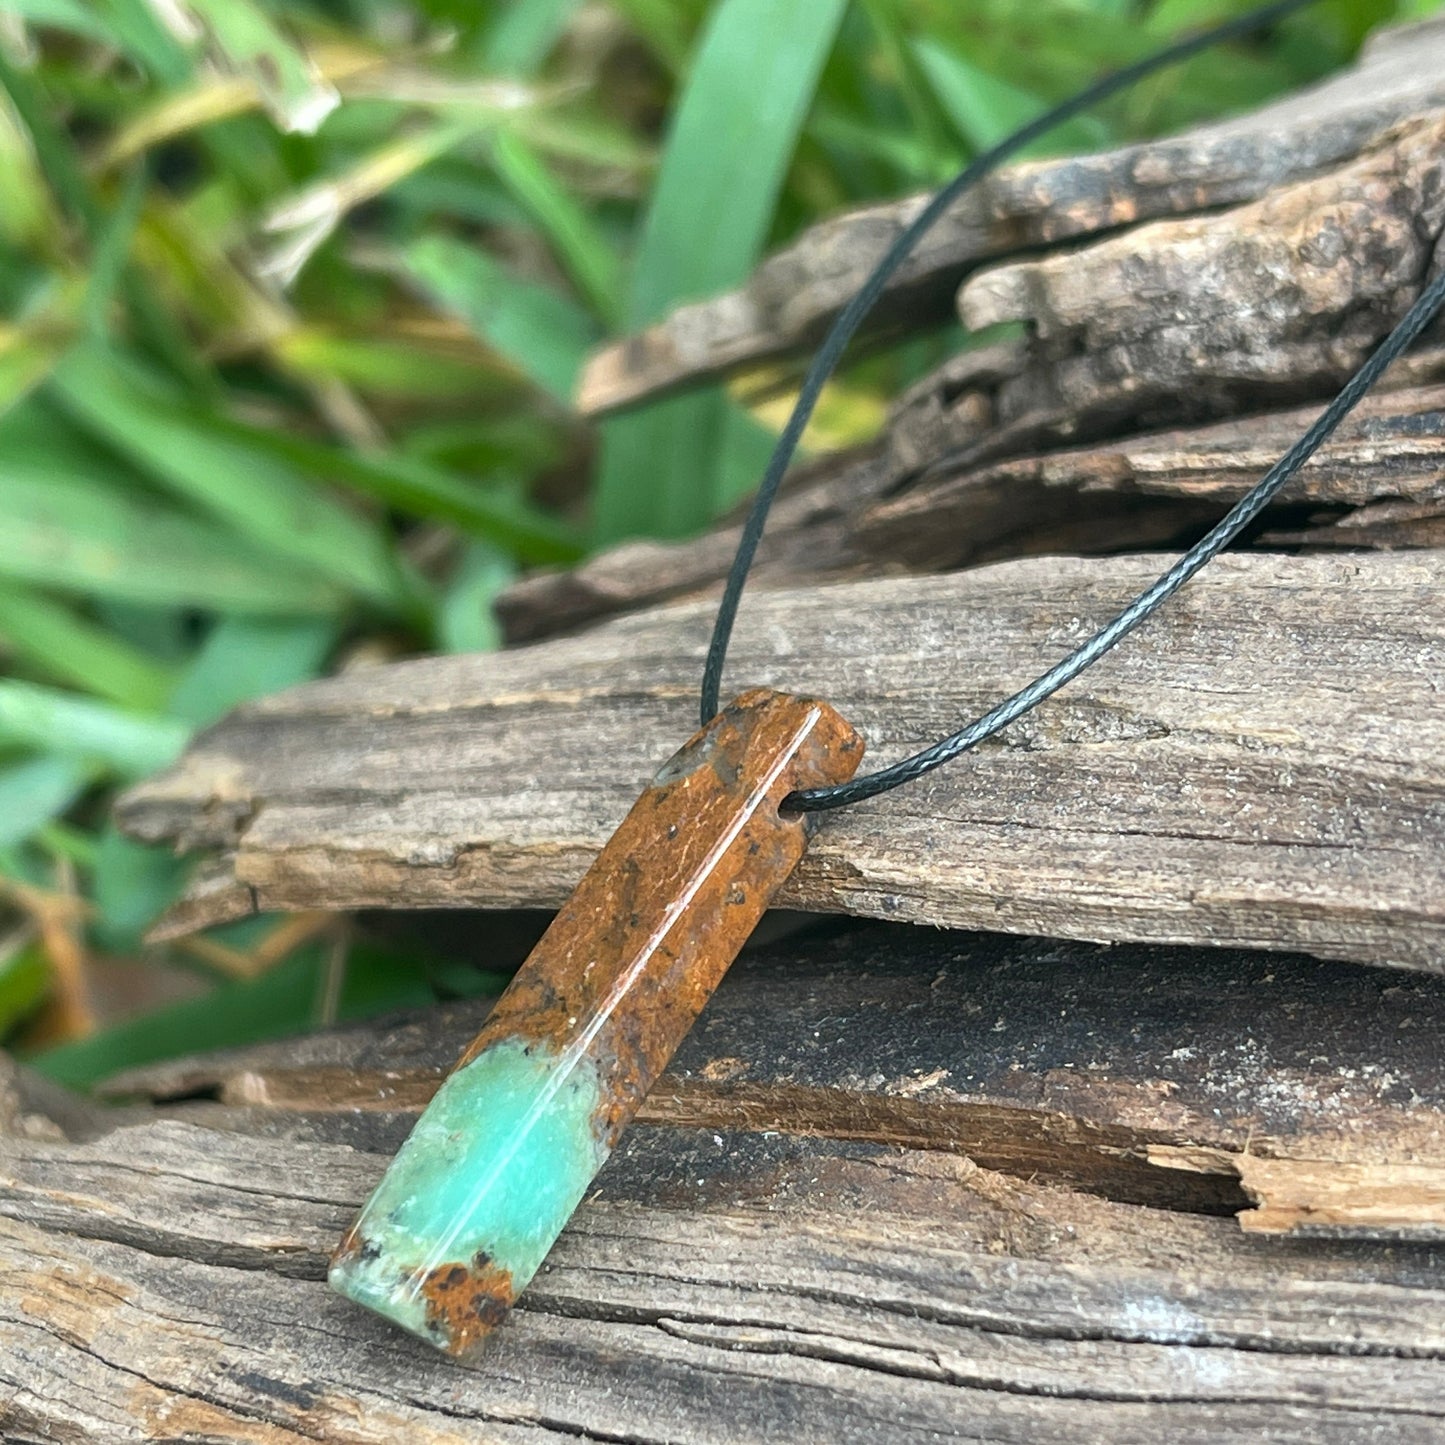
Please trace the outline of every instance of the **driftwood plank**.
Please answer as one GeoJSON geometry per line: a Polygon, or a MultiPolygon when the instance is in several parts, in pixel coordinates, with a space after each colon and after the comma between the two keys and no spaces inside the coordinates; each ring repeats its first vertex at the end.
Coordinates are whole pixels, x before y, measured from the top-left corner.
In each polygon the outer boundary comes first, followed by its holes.
{"type": "MultiPolygon", "coordinates": [[[[1189,428],[1127,436],[1108,442],[955,471],[937,464],[908,488],[859,512],[852,527],[851,546],[874,565],[902,564],[916,570],[944,570],[1012,555],[1121,550],[1140,545],[1174,545],[1199,535],[1252,487],[1318,416],[1321,407],[1309,406],[1189,428]]],[[[1311,460],[1264,519],[1260,545],[1277,545],[1277,532],[1293,521],[1291,540],[1316,545],[1437,545],[1445,524],[1445,386],[1435,385],[1374,394],[1311,460]]]]}
{"type": "MultiPolygon", "coordinates": [[[[1098,552],[1170,544],[1198,533],[1297,437],[1311,409],[1260,413],[1313,397],[1316,411],[1401,317],[1435,264],[1445,221],[1445,113],[1409,116],[1338,165],[1223,212],[1137,226],[1094,243],[980,270],[962,288],[959,306],[970,327],[1024,321],[1028,338],[960,353],[900,399],[883,438],[861,461],[821,463],[791,485],[760,556],[759,581],[961,565],[1055,550],[1098,552]]],[[[1372,399],[1370,411],[1273,511],[1263,545],[1435,546],[1441,539],[1439,392],[1445,352],[1435,343],[1417,352],[1387,380],[1403,397],[1372,399]]],[[[680,547],[632,543],[569,573],[525,579],[502,600],[500,612],[512,640],[535,639],[604,615],[708,589],[727,567],[737,528],[731,525],[680,547]]],[[[1430,31],[1445,45],[1445,24],[1430,31]]]]}
{"type": "Polygon", "coordinates": [[[1326,175],[1271,191],[1256,202],[1219,215],[1153,223],[1073,253],[996,266],[968,280],[959,296],[960,311],[971,328],[1027,320],[1031,337],[1028,360],[1017,376],[1004,380],[991,396],[991,436],[975,443],[973,413],[965,412],[959,447],[995,451],[1011,437],[1075,437],[1107,424],[1201,418],[1332,391],[1357,367],[1414,300],[1431,270],[1445,222],[1445,117],[1438,112],[1403,124],[1352,162],[1326,175]]]}
{"type": "MultiPolygon", "coordinates": [[[[785,905],[947,925],[1093,939],[1231,943],[1440,970],[1445,960],[1445,722],[1438,691],[1445,646],[1445,557],[1425,552],[1333,558],[1226,556],[1082,682],[973,755],[909,788],[828,818],[783,899],[785,905]]],[[[688,606],[622,619],[585,636],[491,656],[416,661],[319,682],[248,706],[199,739],[177,767],[127,794],[119,818],[135,836],[232,851],[237,889],[215,907],[549,906],[565,896],[657,763],[691,727],[710,609],[688,606]]],[[[732,685],[776,684],[829,698],[866,733],[874,761],[893,760],[1010,692],[1084,636],[1157,572],[1154,558],[1028,560],[943,578],[895,579],[758,595],[748,603],[730,674],[732,685]]]]}
{"type": "Polygon", "coordinates": [[[634,1442],[786,1440],[805,1442],[965,1440],[1280,1441],[1439,1440],[1441,1284],[1408,1256],[1368,1278],[1350,1253],[1316,1250],[1286,1266],[1221,1221],[1070,1201],[1070,1228],[1053,1223],[1060,1204],[1044,1187],[1006,1186],[962,1167],[940,1178],[908,1155],[771,1169],[805,1199],[817,1181],[848,1198],[849,1210],[779,1215],[759,1206],[686,1213],[599,1201],[570,1232],[485,1361],[472,1370],[429,1356],[327,1292],[316,1276],[341,1219],[360,1202],[362,1180],[337,1186],[350,1152],[271,1141],[227,1152],[225,1135],[173,1132],[169,1161],[146,1160],[97,1180],[121,1188],[149,1171],[183,1174],[199,1151],[211,1157],[211,1189],[264,1216],[265,1178],[285,1165],[340,1195],[340,1203],[280,1210],[267,1249],[305,1262],[307,1279],[253,1264],[212,1263],[214,1237],[184,1244],[162,1229],[128,1243],[57,1236],[21,1221],[0,1222],[0,1426],[13,1441],[349,1442],[604,1439],[634,1442]],[[914,1213],[931,1193],[934,1214],[914,1213]]]}
{"type": "MultiPolygon", "coordinates": [[[[1399,120],[1445,104],[1445,22],[1438,18],[1377,34],[1351,70],[1244,117],[1196,129],[1184,135],[1096,155],[1012,166],[963,199],[923,242],[888,288],[873,320],[880,332],[898,331],[945,314],[958,283],[980,262],[1166,216],[1196,213],[1256,199],[1272,189],[1340,165],[1367,148],[1399,120]]],[[[685,307],[651,329],[599,352],[583,376],[579,400],[583,410],[598,413],[811,344],[860,286],[868,271],[923,205],[926,197],[913,197],[827,221],[763,264],[742,290],[685,307]]]]}
{"type": "MultiPolygon", "coordinates": [[[[984,1167],[1133,1203],[1219,1214],[1241,1209],[1256,1188],[1268,1206],[1239,1216],[1246,1228],[1319,1230],[1327,1213],[1335,1234],[1404,1239],[1433,1237],[1445,1220],[1445,1081],[1436,1046],[1445,1021],[1445,980],[1265,954],[1057,943],[915,930],[898,925],[850,925],[840,935],[803,937],[749,953],[736,965],[644,1106],[644,1123],[725,1133],[762,1131],[963,1154],[984,1167]],[[1302,1216],[1285,1226],[1276,1215],[1288,1196],[1302,1216]]],[[[373,1025],[136,1070],[110,1081],[109,1096],[158,1102],[208,1097],[262,1116],[326,1115],[335,1121],[330,1139],[383,1153],[390,1149],[484,1020],[489,1002],[450,1005],[380,1031],[373,1025]]],[[[59,1188],[68,1156],[40,1152],[31,1163],[59,1188]]]]}
{"type": "MultiPolygon", "coordinates": [[[[899,571],[938,571],[1048,553],[1106,554],[1149,547],[1188,545],[1223,514],[1313,422],[1322,405],[1258,413],[1207,425],[1125,435],[1093,444],[962,466],[929,458],[940,445],[935,418],[951,388],[938,376],[899,410],[883,449],[814,466],[800,476],[774,509],[750,586],[796,586],[808,581],[899,571]]],[[[1254,544],[1268,548],[1438,547],[1445,544],[1445,387],[1434,383],[1371,394],[1266,512],[1254,544]]],[[[718,590],[737,545],[739,527],[730,524],[685,543],[625,543],[568,571],[535,573],[513,585],[498,602],[499,616],[513,642],[538,640],[621,613],[718,590]]],[[[1436,364],[1428,352],[1415,361],[1436,364]]]]}
{"type": "Polygon", "coordinates": [[[1444,1092],[1429,1037],[1445,1004],[1445,982],[1257,956],[1103,949],[875,927],[762,951],[725,982],[675,1070],[675,1085],[754,1081],[764,1068],[818,1091],[939,1108],[909,1143],[780,1131],[762,1109],[722,1122],[643,1122],[632,1130],[516,1312],[475,1367],[457,1366],[325,1292],[324,1255],[381,1169],[408,1112],[377,1094],[360,1106],[324,1089],[267,1102],[262,1083],[298,1083],[324,1065],[359,1092],[384,1077],[425,1081],[468,1027],[465,1008],[151,1072],[155,1090],[212,1077],[239,1102],[189,1102],[66,1138],[33,1115],[0,1117],[0,1430],[15,1441],[438,1442],[484,1439],[919,1441],[1434,1441],[1445,1427],[1445,1274],[1433,1250],[1324,1239],[1303,1243],[1242,1232],[1232,1218],[1133,1204],[989,1171],[960,1156],[953,1130],[959,1099],[1008,1096],[1024,1111],[1051,1094],[1059,1142],[1108,1116],[1177,1140],[1239,1140],[1253,1112],[1276,1141],[1329,1115],[1366,1151],[1412,1118],[1408,1092],[1437,1112],[1444,1092]],[[1396,1086],[1361,1069],[1366,1059],[1399,1072],[1396,1086]]]}

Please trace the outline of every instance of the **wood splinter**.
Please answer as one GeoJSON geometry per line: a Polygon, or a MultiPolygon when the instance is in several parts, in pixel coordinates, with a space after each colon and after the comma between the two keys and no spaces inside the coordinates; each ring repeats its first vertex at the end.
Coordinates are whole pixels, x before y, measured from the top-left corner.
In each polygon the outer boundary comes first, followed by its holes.
{"type": "Polygon", "coordinates": [[[563,907],[423,1115],[332,1258],[329,1282],[337,1290],[455,1356],[469,1352],[502,1320],[549,1250],[647,1094],[807,845],[806,816],[779,812],[792,791],[846,781],[862,761],[863,741],[827,704],[758,689],[739,697],[663,766],[563,907]]]}

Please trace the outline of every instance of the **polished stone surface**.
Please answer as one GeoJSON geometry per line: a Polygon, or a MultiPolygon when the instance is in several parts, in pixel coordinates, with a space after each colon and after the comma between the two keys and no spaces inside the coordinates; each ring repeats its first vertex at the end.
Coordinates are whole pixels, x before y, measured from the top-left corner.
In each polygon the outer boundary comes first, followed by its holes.
{"type": "Polygon", "coordinates": [[[827,704],[755,689],[737,699],[665,764],[564,905],[403,1147],[336,1253],[329,1278],[334,1288],[453,1354],[463,1354],[487,1336],[532,1277],[631,1118],[807,845],[806,821],[778,810],[790,791],[847,780],[862,761],[863,742],[827,704]]]}

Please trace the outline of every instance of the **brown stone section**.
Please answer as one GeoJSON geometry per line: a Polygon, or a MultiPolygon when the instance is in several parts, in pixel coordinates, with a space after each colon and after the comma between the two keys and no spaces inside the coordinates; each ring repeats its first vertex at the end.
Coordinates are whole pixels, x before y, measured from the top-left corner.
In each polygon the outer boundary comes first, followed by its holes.
{"type": "Polygon", "coordinates": [[[743,693],[667,762],[631,810],[509,986],[460,1063],[507,1037],[537,1040],[559,1051],[583,1047],[598,1069],[604,1099],[596,1123],[599,1142],[610,1150],[806,847],[807,825],[802,815],[780,815],[779,806],[793,790],[846,781],[863,758],[863,740],[828,704],[758,689],[743,693]]]}
{"type": "MultiPolygon", "coordinates": [[[[447,1353],[460,1358],[471,1353],[506,1316],[517,1297],[510,1271],[499,1266],[482,1252],[469,1261],[453,1261],[410,1275],[426,1304],[426,1322],[435,1343],[447,1353]]],[[[348,1229],[331,1257],[333,1264],[377,1249],[363,1237],[357,1224],[348,1229]]],[[[405,1277],[398,1271],[398,1284],[405,1283],[405,1277]]]]}
{"type": "Polygon", "coordinates": [[[330,1261],[334,1264],[350,1258],[358,1254],[364,1246],[364,1241],[358,1226],[359,1221],[349,1227],[332,1253],[330,1261]]]}
{"type": "Polygon", "coordinates": [[[452,1263],[439,1266],[427,1273],[421,1284],[421,1293],[427,1304],[427,1323],[448,1353],[459,1357],[467,1355],[505,1318],[515,1299],[510,1272],[498,1267],[484,1254],[467,1263],[452,1263]]]}

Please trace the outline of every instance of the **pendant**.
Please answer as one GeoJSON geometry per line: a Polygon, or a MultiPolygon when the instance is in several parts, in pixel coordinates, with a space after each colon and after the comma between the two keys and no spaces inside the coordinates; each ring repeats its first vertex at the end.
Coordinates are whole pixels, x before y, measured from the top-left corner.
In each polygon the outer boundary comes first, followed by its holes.
{"type": "Polygon", "coordinates": [[[806,816],[779,814],[779,804],[794,790],[847,781],[863,757],[862,739],[828,704],[758,689],[742,694],[662,767],[557,915],[419,1120],[334,1255],[328,1279],[333,1288],[453,1355],[466,1354],[500,1322],[536,1271],[647,1094],[807,845],[806,816]]]}

